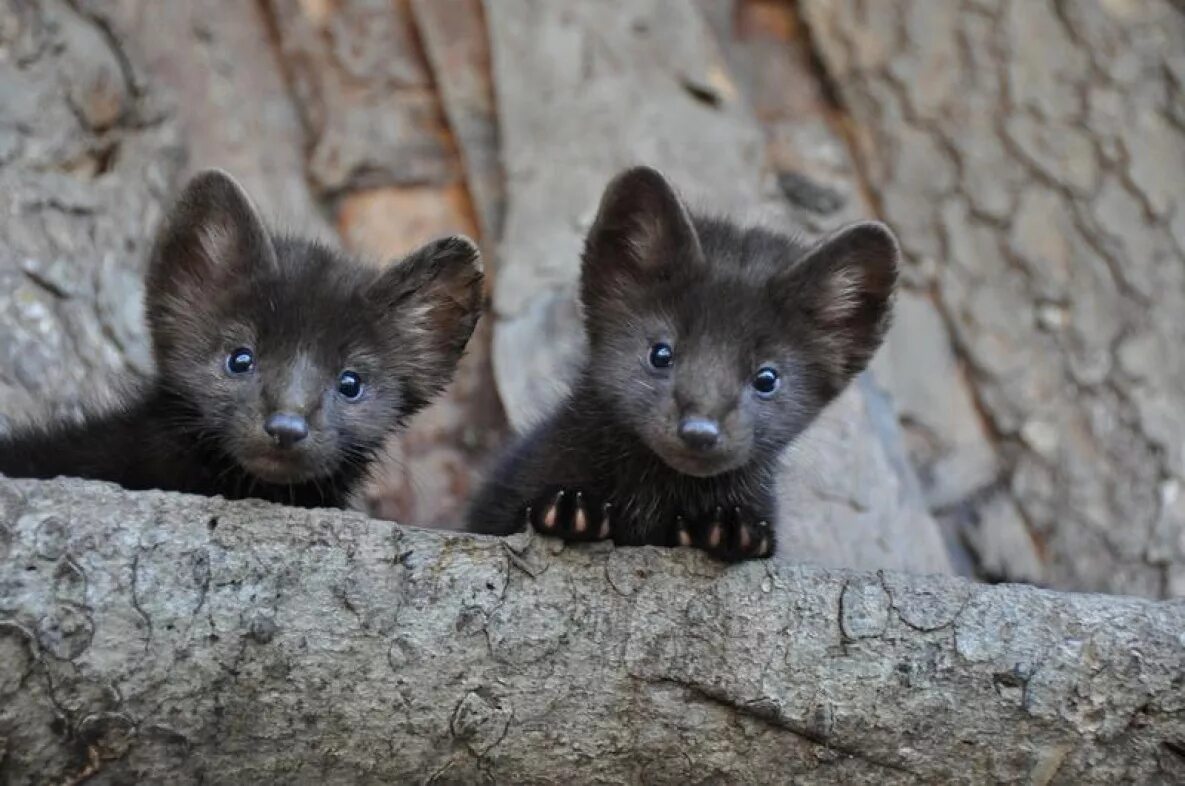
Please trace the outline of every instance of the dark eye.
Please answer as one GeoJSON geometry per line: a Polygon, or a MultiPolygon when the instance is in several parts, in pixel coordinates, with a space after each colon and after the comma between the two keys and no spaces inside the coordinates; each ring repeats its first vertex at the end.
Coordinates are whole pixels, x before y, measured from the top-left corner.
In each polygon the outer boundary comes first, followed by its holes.
{"type": "Polygon", "coordinates": [[[765,397],[771,396],[778,388],[780,384],[780,378],[778,373],[775,369],[768,367],[763,367],[757,372],[752,381],[752,385],[759,395],[765,397]]]}
{"type": "Polygon", "coordinates": [[[670,345],[665,343],[660,342],[652,345],[649,355],[649,361],[652,367],[659,369],[669,368],[673,363],[674,353],[670,345]]]}
{"type": "Polygon", "coordinates": [[[363,383],[361,377],[356,373],[352,371],[343,371],[339,377],[338,384],[338,391],[346,398],[350,400],[356,400],[361,396],[363,389],[363,383]]]}
{"type": "Polygon", "coordinates": [[[255,368],[255,358],[252,350],[245,347],[240,347],[233,350],[228,356],[226,360],[226,368],[229,373],[233,375],[239,375],[247,373],[251,371],[255,368]]]}

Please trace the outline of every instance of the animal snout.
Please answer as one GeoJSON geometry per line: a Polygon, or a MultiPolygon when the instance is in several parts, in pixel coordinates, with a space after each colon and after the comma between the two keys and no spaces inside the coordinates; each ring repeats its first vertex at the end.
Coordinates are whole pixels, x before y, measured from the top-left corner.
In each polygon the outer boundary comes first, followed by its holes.
{"type": "Polygon", "coordinates": [[[283,412],[273,414],[267,418],[264,424],[264,429],[281,447],[288,448],[306,438],[309,432],[308,424],[305,418],[296,414],[283,412]]]}
{"type": "Polygon", "coordinates": [[[720,426],[715,420],[701,417],[686,417],[679,423],[678,434],[681,440],[690,448],[697,451],[707,451],[716,447],[720,439],[720,426]]]}

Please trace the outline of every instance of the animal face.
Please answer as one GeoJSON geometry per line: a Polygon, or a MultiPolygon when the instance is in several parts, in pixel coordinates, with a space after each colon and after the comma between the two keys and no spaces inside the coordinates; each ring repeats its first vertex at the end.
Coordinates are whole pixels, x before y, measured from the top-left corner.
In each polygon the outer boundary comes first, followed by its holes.
{"type": "Polygon", "coordinates": [[[776,457],[866,363],[884,336],[896,274],[898,248],[884,225],[858,223],[810,247],[764,229],[739,227],[727,221],[691,217],[665,180],[655,171],[639,167],[620,176],[608,187],[586,245],[581,290],[592,356],[588,377],[619,419],[668,465],[685,475],[710,476],[776,457]]]}
{"type": "Polygon", "coordinates": [[[184,424],[260,480],[273,483],[293,483],[332,477],[345,467],[368,461],[391,433],[448,382],[481,310],[481,279],[476,248],[467,240],[455,238],[434,242],[382,270],[367,267],[316,243],[270,236],[239,186],[222,173],[207,173],[190,183],[158,239],[148,274],[147,309],[161,384],[192,404],[196,422],[184,424]]]}

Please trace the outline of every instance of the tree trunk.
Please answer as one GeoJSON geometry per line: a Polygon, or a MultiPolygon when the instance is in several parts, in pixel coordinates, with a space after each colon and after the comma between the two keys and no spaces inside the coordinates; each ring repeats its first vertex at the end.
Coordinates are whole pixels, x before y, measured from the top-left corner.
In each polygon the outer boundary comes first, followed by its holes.
{"type": "MultiPolygon", "coordinates": [[[[905,273],[915,295],[933,296],[956,343],[1001,462],[996,484],[971,491],[948,486],[943,505],[988,572],[1013,580],[1039,575],[1052,586],[1156,597],[1185,597],[1185,352],[1185,184],[1185,5],[1169,0],[1126,2],[1029,0],[972,2],[804,0],[800,4],[820,61],[845,108],[867,187],[898,234],[909,261],[905,273]]],[[[937,332],[929,320],[902,321],[890,390],[914,432],[917,463],[925,473],[928,453],[942,455],[963,440],[969,420],[954,415],[942,390],[946,378],[927,350],[937,332]]]]}

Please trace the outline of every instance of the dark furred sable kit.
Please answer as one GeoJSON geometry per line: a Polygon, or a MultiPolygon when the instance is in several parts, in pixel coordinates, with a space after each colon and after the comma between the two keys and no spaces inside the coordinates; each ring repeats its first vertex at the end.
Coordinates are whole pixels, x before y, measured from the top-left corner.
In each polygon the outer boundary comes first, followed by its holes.
{"type": "Polygon", "coordinates": [[[781,453],[866,365],[881,342],[889,322],[900,252],[889,228],[874,222],[852,224],[811,245],[772,231],[690,213],[660,173],[641,166],[618,175],[607,187],[583,254],[581,290],[589,353],[568,397],[554,413],[510,449],[471,504],[467,528],[480,533],[509,534],[531,524],[539,531],[572,540],[612,539],[620,545],[689,545],[728,561],[772,555],[775,548],[775,475],[781,453]]]}
{"type": "Polygon", "coordinates": [[[269,233],[242,188],[226,173],[207,170],[188,183],[158,232],[147,269],[146,310],[156,366],[155,378],[122,396],[120,405],[86,414],[79,422],[57,422],[27,427],[0,441],[0,472],[9,476],[46,478],[63,475],[112,481],[130,489],[161,489],[238,498],[252,497],[301,506],[341,506],[388,436],[447,385],[479,316],[482,299],[480,260],[475,245],[461,236],[438,240],[381,269],[360,263],[318,243],[269,233]]]}

